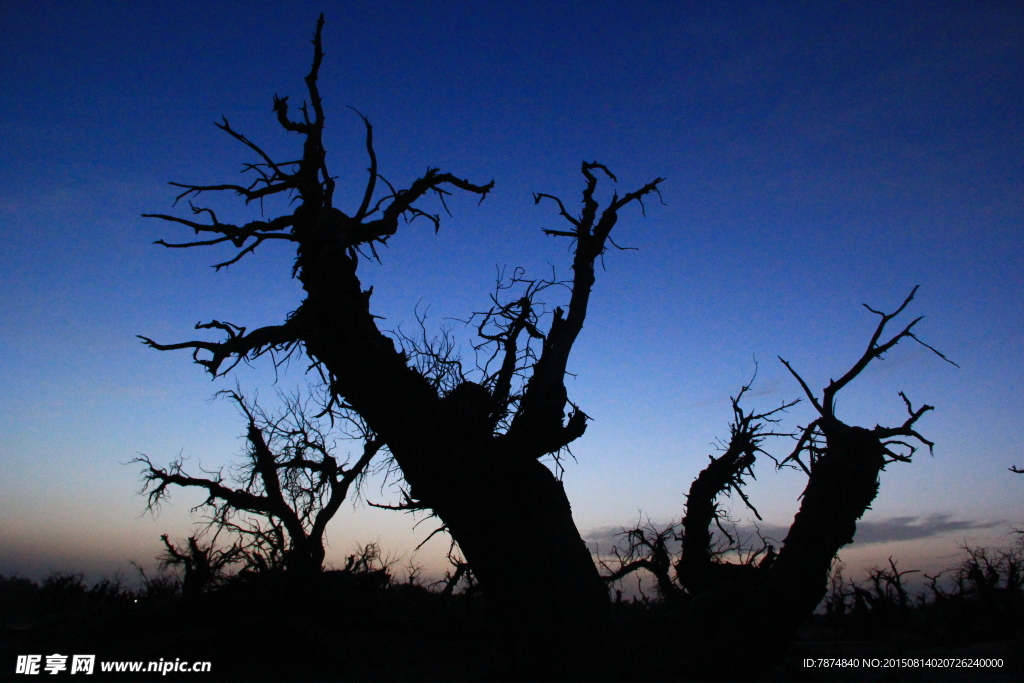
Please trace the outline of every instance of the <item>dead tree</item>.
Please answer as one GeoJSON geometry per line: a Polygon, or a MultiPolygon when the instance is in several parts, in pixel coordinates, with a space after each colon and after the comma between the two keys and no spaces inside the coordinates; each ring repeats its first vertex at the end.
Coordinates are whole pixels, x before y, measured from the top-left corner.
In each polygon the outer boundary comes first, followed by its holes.
{"type": "Polygon", "coordinates": [[[205,239],[182,243],[158,242],[171,249],[228,244],[238,251],[215,268],[232,265],[267,241],[292,242],[297,252],[292,275],[302,283],[306,298],[284,322],[252,330],[217,320],[196,327],[223,332],[227,338],[166,344],[143,338],[155,350],[191,349],[194,360],[215,376],[262,354],[303,350],[329,381],[332,395],[357,413],[388,448],[403,475],[411,502],[436,514],[454,538],[510,633],[532,642],[560,643],[599,622],[608,605],[605,587],[575,525],[562,484],[539,459],[561,450],[584,433],[588,416],[568,400],[564,379],[571,351],[583,326],[595,277],[594,261],[604,253],[620,210],[658,191],[660,178],[621,196],[615,193],[602,210],[595,195],[600,175],[617,180],[603,164],[583,163],[583,208],[574,216],[556,196],[536,193],[534,201],[553,200],[568,226],[544,233],[573,240],[573,270],[568,305],[553,310],[547,330],[538,328],[538,316],[529,295],[491,309],[499,325],[486,333],[498,356],[498,370],[476,382],[464,381],[445,393],[410,361],[410,354],[379,328],[370,308],[371,291],[363,289],[357,273],[360,258],[377,257],[376,247],[397,234],[401,220],[424,219],[437,230],[441,218],[419,207],[422,199],[432,194],[442,202],[454,189],[484,198],[494,184],[476,184],[432,167],[405,189],[396,189],[378,173],[371,125],[365,117],[368,180],[358,205],[349,214],[334,206],[334,181],[328,170],[323,140],[324,110],[317,83],[322,60],[322,15],[313,38],[314,59],[305,81],[309,97],[299,120],[291,119],[288,99],[274,96],[274,111],[282,128],[303,138],[301,159],[291,162],[278,162],[225,121],[217,125],[260,157],[245,169],[257,175],[251,184],[173,184],[182,190],[177,199],[194,198],[209,192],[234,192],[250,203],[281,194],[294,198],[291,213],[238,226],[220,222],[212,210],[192,205],[193,219],[161,214],[148,215],[186,226],[205,239]],[[525,364],[523,350],[532,338],[540,347],[532,361],[525,364]],[[388,187],[379,194],[378,179],[388,187]]]}
{"type": "MultiPolygon", "coordinates": [[[[916,286],[900,307],[891,315],[866,307],[881,318],[864,353],[839,380],[830,381],[819,400],[787,361],[781,360],[797,380],[819,416],[797,434],[769,430],[780,419],[774,415],[796,404],[794,400],[766,413],[747,412],[739,403],[751,386],[746,384],[732,401],[733,417],[729,442],[690,485],[683,521],[660,531],[649,525],[626,532],[627,549],[614,554],[620,567],[604,577],[611,582],[642,568],[656,576],[660,592],[677,612],[680,629],[674,635],[685,675],[702,675],[711,680],[740,680],[755,677],[783,653],[786,645],[827,594],[833,562],[840,549],[853,541],[857,522],[877,495],[880,471],[893,462],[909,462],[919,444],[934,445],[916,431],[915,424],[932,406],[914,409],[905,394],[900,393],[909,415],[900,426],[868,429],[844,424],[835,414],[835,395],[904,338],[912,338],[950,363],[946,357],[916,337],[912,330],[922,318],[917,318],[886,341],[881,340],[886,326],[908,306],[917,290],[916,286]],[[760,520],[760,515],[744,492],[745,477],[752,476],[757,453],[768,454],[761,446],[770,435],[796,438],[796,448],[777,465],[801,469],[808,477],[800,509],[779,551],[763,538],[761,547],[745,547],[723,526],[718,497],[735,492],[760,520]],[[674,578],[668,575],[667,541],[678,527],[681,546],[674,578]],[[715,525],[728,542],[716,543],[713,532],[715,525]],[[739,555],[739,562],[729,562],[726,555],[739,555]]],[[[880,573],[874,578],[887,581],[904,608],[907,597],[894,563],[891,573],[880,573]]],[[[841,592],[827,606],[834,611],[845,609],[841,592]]]]}
{"type": "Polygon", "coordinates": [[[182,546],[176,546],[166,533],[160,538],[166,549],[159,557],[161,569],[180,566],[182,574],[181,582],[182,596],[186,601],[195,600],[198,596],[219,585],[228,577],[229,568],[244,558],[245,552],[242,543],[237,541],[228,548],[218,547],[216,536],[209,542],[204,544],[196,535],[190,536],[182,546]]]}
{"type": "Polygon", "coordinates": [[[750,547],[742,540],[733,536],[723,523],[723,514],[718,500],[721,495],[736,493],[759,520],[761,516],[743,491],[746,476],[753,477],[753,466],[765,440],[773,436],[792,436],[787,433],[769,431],[767,427],[780,421],[775,415],[795,405],[798,401],[784,403],[776,409],[761,414],[749,413],[739,404],[753,383],[753,378],[731,401],[733,413],[730,439],[719,456],[710,456],[710,463],[691,484],[687,498],[686,512],[681,521],[660,529],[649,523],[623,532],[624,549],[614,548],[612,552],[614,569],[605,560],[605,581],[616,582],[634,571],[645,570],[655,577],[660,597],[678,607],[689,604],[692,599],[714,588],[726,585],[733,587],[738,583],[751,578],[755,570],[768,568],[775,559],[775,549],[762,537],[760,547],[750,547]],[[678,557],[674,557],[668,546],[672,538],[681,542],[678,557]],[[714,526],[727,541],[718,543],[713,536],[714,526]],[[726,556],[736,555],[740,562],[729,562],[726,556]]]}
{"type": "Polygon", "coordinates": [[[671,578],[672,560],[672,553],[669,548],[670,542],[677,537],[677,526],[673,524],[663,528],[658,528],[649,520],[645,523],[638,523],[634,528],[625,530],[619,535],[624,541],[624,548],[614,547],[611,552],[613,557],[609,560],[602,560],[601,565],[608,573],[603,575],[603,579],[610,584],[620,581],[631,574],[643,570],[654,576],[659,598],[667,603],[674,603],[680,595],[679,587],[671,578]]]}
{"type": "MultiPolygon", "coordinates": [[[[680,584],[691,598],[721,583],[734,581],[749,575],[754,568],[767,568],[775,559],[775,549],[762,540],[762,548],[748,555],[742,563],[731,563],[721,558],[725,553],[715,550],[712,540],[713,525],[731,542],[735,541],[721,523],[721,512],[718,501],[719,495],[736,493],[760,521],[760,515],[743,490],[745,476],[754,477],[753,466],[766,438],[777,436],[789,436],[785,433],[770,431],[767,427],[780,421],[775,415],[795,405],[797,401],[788,402],[771,411],[757,414],[746,412],[739,404],[752,385],[753,379],[732,400],[733,420],[730,426],[730,439],[722,454],[717,457],[710,457],[710,463],[692,482],[687,496],[686,511],[681,523],[681,555],[675,566],[680,584]]],[[[739,550],[738,546],[730,545],[727,550],[739,550]]]]}
{"type": "MultiPolygon", "coordinates": [[[[892,462],[909,462],[921,443],[932,449],[933,444],[915,430],[917,421],[934,407],[925,405],[915,409],[904,393],[899,393],[909,414],[900,426],[865,428],[846,424],[835,414],[835,399],[839,392],[903,339],[913,339],[948,362],[953,362],[917,337],[913,330],[922,318],[916,318],[898,333],[883,342],[884,328],[910,304],[917,290],[916,286],[896,311],[889,314],[864,306],[881,318],[863,354],[839,379],[830,381],[819,400],[789,362],[779,358],[797,380],[818,416],[800,432],[794,451],[779,464],[800,468],[808,477],[800,508],[776,557],[741,583],[710,587],[689,605],[682,636],[690,645],[693,663],[706,673],[714,672],[738,641],[748,652],[746,674],[757,673],[758,667],[778,656],[803,622],[827,594],[830,569],[839,550],[853,541],[857,522],[877,496],[881,471],[892,462]],[[730,637],[722,640],[720,633],[729,633],[730,637]]],[[[731,676],[744,672],[730,671],[731,676]]]]}
{"type": "MultiPolygon", "coordinates": [[[[290,402],[283,416],[269,416],[254,403],[250,405],[238,392],[224,392],[235,402],[247,421],[247,459],[230,481],[226,481],[220,471],[199,478],[185,472],[180,458],[165,469],[156,467],[145,454],[134,461],[143,464],[143,493],[148,495],[148,509],[153,510],[167,497],[171,486],[198,488],[208,492],[208,498],[199,507],[210,511],[208,526],[219,532],[225,530],[235,533],[237,555],[246,559],[247,568],[257,570],[282,569],[296,574],[322,571],[325,554],[325,536],[327,525],[336,514],[353,484],[364,472],[383,444],[371,434],[363,434],[363,452],[354,464],[339,463],[333,454],[327,435],[315,419],[310,419],[298,398],[290,402]]],[[[194,537],[190,541],[190,553],[184,553],[173,547],[165,536],[164,541],[171,559],[185,566],[187,580],[191,570],[200,580],[209,553],[200,552],[194,537]]]]}

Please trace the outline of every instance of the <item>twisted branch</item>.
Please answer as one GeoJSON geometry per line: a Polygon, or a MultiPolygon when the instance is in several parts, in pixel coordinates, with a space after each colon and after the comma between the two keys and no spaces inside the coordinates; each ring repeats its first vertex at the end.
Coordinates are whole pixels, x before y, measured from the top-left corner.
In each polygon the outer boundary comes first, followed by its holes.
{"type": "Polygon", "coordinates": [[[246,328],[214,320],[208,323],[197,323],[194,329],[220,329],[228,334],[228,339],[223,342],[191,341],[171,344],[160,344],[145,336],[137,335],[146,345],[160,351],[192,349],[194,362],[205,367],[213,377],[222,376],[235,367],[239,362],[252,360],[270,351],[284,351],[289,353],[300,340],[299,330],[294,317],[283,325],[261,327],[246,335],[246,328]],[[222,364],[234,355],[235,359],[227,369],[221,370],[222,364]],[[200,359],[199,351],[208,351],[212,356],[208,359],[200,359]]]}

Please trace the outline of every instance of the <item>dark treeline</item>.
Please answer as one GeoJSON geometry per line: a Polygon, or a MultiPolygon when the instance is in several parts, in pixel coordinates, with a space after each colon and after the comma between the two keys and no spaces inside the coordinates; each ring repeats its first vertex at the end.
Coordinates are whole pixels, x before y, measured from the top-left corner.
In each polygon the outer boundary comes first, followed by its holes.
{"type": "MultiPolygon", "coordinates": [[[[340,681],[491,680],[497,678],[497,663],[492,661],[494,627],[485,618],[472,590],[445,591],[442,585],[432,589],[414,582],[397,582],[376,546],[370,544],[348,558],[343,569],[311,573],[245,571],[221,577],[198,590],[185,591],[184,564],[152,577],[142,573],[140,584],[132,588],[124,580],[103,580],[89,587],[80,574],[52,574],[40,584],[25,579],[0,577],[0,639],[6,676],[12,673],[17,654],[96,654],[99,660],[172,661],[176,659],[213,662],[213,680],[242,681],[336,680],[340,681]]],[[[98,670],[92,678],[104,679],[98,670]]]]}
{"type": "Polygon", "coordinates": [[[880,640],[913,644],[936,644],[963,646],[974,643],[1024,637],[1024,531],[1018,530],[1016,543],[1012,547],[995,549],[963,546],[961,564],[934,575],[923,574],[917,569],[899,569],[897,560],[890,558],[887,566],[869,569],[867,578],[860,581],[844,580],[841,568],[833,572],[829,593],[821,607],[823,614],[816,622],[822,627],[821,636],[838,640],[880,640]],[[925,580],[925,588],[913,592],[907,585],[916,575],[925,580]]]}
{"type": "MultiPolygon", "coordinates": [[[[1,645],[5,662],[25,653],[92,653],[109,660],[183,659],[214,662],[216,680],[433,681],[487,681],[520,680],[477,583],[455,565],[443,580],[424,585],[416,577],[396,581],[392,566],[371,543],[347,558],[343,568],[297,578],[294,573],[245,571],[226,575],[189,594],[184,591],[185,565],[180,563],[153,577],[142,572],[135,588],[120,580],[103,579],[89,587],[80,574],[55,573],[39,584],[24,578],[0,578],[1,645]]],[[[783,681],[877,680],[877,673],[863,670],[819,674],[802,669],[804,657],[894,657],[963,656],[1004,659],[1004,666],[977,680],[1011,681],[1024,672],[1024,534],[1013,548],[964,547],[959,565],[926,579],[926,587],[913,592],[906,585],[914,570],[900,570],[896,559],[859,581],[844,580],[841,570],[832,572],[830,592],[816,613],[802,623],[795,642],[754,680],[783,681]]],[[[676,605],[660,591],[641,598],[623,598],[620,590],[612,606],[611,624],[615,655],[607,660],[603,681],[634,675],[645,680],[700,681],[679,673],[672,624],[678,616],[676,605]]],[[[890,672],[894,681],[943,680],[942,672],[890,672]]],[[[973,680],[977,672],[963,672],[957,680],[973,680]]],[[[623,578],[606,575],[612,585],[623,578]]]]}

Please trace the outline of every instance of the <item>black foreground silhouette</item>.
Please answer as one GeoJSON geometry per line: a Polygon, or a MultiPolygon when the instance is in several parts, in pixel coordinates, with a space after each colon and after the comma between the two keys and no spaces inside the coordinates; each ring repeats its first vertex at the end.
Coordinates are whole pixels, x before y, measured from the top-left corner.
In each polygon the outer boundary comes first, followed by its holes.
{"type": "MultiPolygon", "coordinates": [[[[323,144],[324,110],[317,83],[323,56],[321,15],[313,39],[314,59],[305,81],[309,99],[292,119],[287,97],[273,97],[279,125],[304,139],[299,160],[278,162],[224,120],[216,125],[260,157],[244,169],[256,177],[249,185],[172,183],[190,200],[209,192],[233,192],[249,203],[280,195],[294,199],[290,213],[241,225],[222,223],[212,209],[190,203],[192,218],[145,214],[193,229],[198,240],[160,244],[171,249],[230,244],[238,251],[215,268],[232,265],[267,241],[293,242],[297,250],[292,275],[301,282],[306,297],[282,323],[252,329],[216,320],[195,327],[223,333],[222,341],[145,342],[159,351],[190,349],[194,360],[216,377],[243,361],[304,353],[329,389],[327,410],[350,409],[367,426],[367,452],[380,450],[397,463],[407,488],[401,509],[431,511],[455,541],[479,590],[467,595],[392,584],[384,568],[356,559],[342,571],[321,572],[322,549],[290,550],[280,570],[250,571],[179,600],[173,585],[150,581],[143,599],[116,586],[88,589],[71,577],[58,577],[35,592],[112,605],[109,621],[84,638],[134,633],[131,648],[157,652],[172,633],[181,649],[225,656],[245,680],[316,674],[324,680],[517,680],[610,680],[629,673],[683,680],[741,680],[776,675],[775,666],[827,593],[835,553],[854,538],[856,524],[877,494],[880,473],[890,462],[909,461],[919,444],[933,446],[915,427],[931,406],[916,407],[901,393],[909,416],[897,426],[869,429],[845,424],[835,413],[836,394],[904,338],[915,340],[916,319],[884,341],[886,326],[912,302],[916,288],[892,314],[870,309],[881,318],[862,356],[818,397],[792,366],[785,362],[819,416],[797,434],[797,447],[778,464],[801,468],[808,478],[799,511],[783,544],[748,554],[744,562],[730,562],[712,545],[711,525],[720,521],[716,498],[731,490],[739,495],[759,453],[779,410],[753,414],[740,406],[745,386],[734,401],[729,446],[693,481],[681,526],[682,556],[669,557],[666,532],[635,530],[620,567],[603,576],[576,528],[563,485],[540,458],[561,453],[586,430],[587,414],[569,400],[564,381],[570,353],[585,323],[598,257],[605,255],[621,210],[659,193],[660,177],[601,206],[595,196],[599,183],[618,179],[600,162],[583,162],[582,212],[574,216],[556,196],[537,192],[534,202],[551,201],[568,227],[544,233],[572,240],[572,279],[565,281],[529,279],[520,271],[498,284],[489,310],[475,315],[480,349],[488,360],[473,381],[446,347],[397,339],[380,330],[357,273],[360,261],[370,258],[406,223],[421,218],[439,229],[441,218],[420,207],[429,194],[443,203],[455,190],[485,198],[494,183],[478,184],[432,167],[402,190],[378,173],[372,126],[364,116],[369,170],[363,198],[350,214],[334,206],[334,185],[323,144]],[[655,604],[611,602],[607,584],[639,568],[655,574],[663,598],[655,604]],[[569,302],[548,313],[537,296],[559,284],[569,291],[569,302]]],[[[201,485],[230,508],[264,514],[272,524],[286,522],[270,491],[244,498],[144,462],[153,483],[201,485]]],[[[165,540],[168,557],[187,569],[215,552],[192,539],[184,548],[165,540]]],[[[291,549],[303,546],[307,527],[289,528],[291,549]]],[[[60,637],[75,640],[81,620],[60,637]]]]}

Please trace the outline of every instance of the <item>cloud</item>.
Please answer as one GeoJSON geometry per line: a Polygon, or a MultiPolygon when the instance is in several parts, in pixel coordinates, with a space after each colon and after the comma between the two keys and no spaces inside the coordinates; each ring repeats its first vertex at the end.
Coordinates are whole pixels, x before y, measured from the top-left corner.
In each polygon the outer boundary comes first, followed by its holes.
{"type": "MultiPolygon", "coordinates": [[[[1005,525],[1006,520],[988,521],[954,520],[951,514],[937,513],[923,517],[913,516],[894,517],[871,521],[858,521],[855,543],[859,547],[874,544],[922,539],[960,532],[988,529],[1005,525]]],[[[584,539],[591,548],[598,547],[605,551],[622,542],[621,534],[624,528],[634,528],[636,523],[627,527],[617,526],[606,526],[595,528],[584,534],[584,539]]],[[[788,526],[769,523],[756,526],[745,524],[738,525],[736,529],[742,538],[757,540],[757,533],[779,545],[788,533],[788,526]]],[[[667,527],[668,523],[653,523],[653,527],[660,529],[667,527]]],[[[670,549],[675,549],[670,543],[670,549]]]]}
{"type": "MultiPolygon", "coordinates": [[[[614,526],[610,525],[592,529],[583,534],[583,539],[591,548],[598,547],[603,550],[607,550],[622,542],[621,535],[623,532],[624,528],[634,528],[632,527],[614,526]]],[[[663,528],[667,523],[663,525],[655,525],[659,528],[663,528]]]]}
{"type": "Polygon", "coordinates": [[[896,541],[906,541],[945,535],[953,532],[988,529],[1006,524],[1005,520],[983,522],[952,519],[950,514],[933,514],[926,517],[895,517],[877,521],[862,521],[857,524],[855,542],[861,544],[882,543],[896,541]]]}

